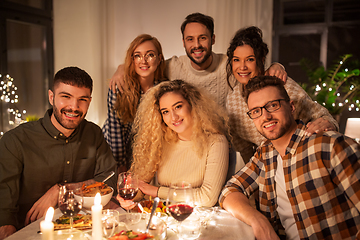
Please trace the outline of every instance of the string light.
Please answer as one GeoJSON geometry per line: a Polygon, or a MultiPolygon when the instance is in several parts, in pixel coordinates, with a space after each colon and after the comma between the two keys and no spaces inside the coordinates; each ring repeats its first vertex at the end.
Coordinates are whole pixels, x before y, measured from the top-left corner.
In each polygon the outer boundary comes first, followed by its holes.
{"type": "MultiPolygon", "coordinates": [[[[19,101],[19,97],[16,92],[18,88],[16,87],[14,83],[14,79],[8,74],[4,77],[1,73],[0,76],[0,94],[1,92],[0,100],[8,104],[7,112],[9,116],[9,125],[13,125],[21,123],[25,121],[22,118],[24,113],[25,115],[26,111],[27,110],[23,110],[21,114],[20,110],[16,107],[16,105],[19,101]]],[[[1,132],[1,137],[3,134],[3,132],[1,132]]]]}

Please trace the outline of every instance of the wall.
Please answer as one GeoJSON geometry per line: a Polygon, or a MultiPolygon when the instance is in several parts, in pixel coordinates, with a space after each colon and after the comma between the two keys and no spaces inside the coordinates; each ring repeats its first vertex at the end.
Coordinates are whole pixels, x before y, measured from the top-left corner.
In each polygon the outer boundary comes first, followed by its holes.
{"type": "Polygon", "coordinates": [[[162,44],[165,59],[174,55],[185,55],[180,29],[180,25],[188,14],[195,12],[200,12],[212,16],[215,21],[215,28],[216,42],[212,51],[225,53],[230,39],[237,29],[244,26],[255,25],[263,29],[265,40],[271,49],[272,15],[272,0],[183,0],[179,1],[173,0],[79,0],[53,0],[54,6],[54,39],[55,71],[70,65],[75,65],[87,71],[92,76],[94,83],[93,100],[86,118],[102,126],[106,117],[107,80],[111,77],[118,65],[124,61],[125,53],[131,41],[139,34],[146,33],[156,36],[162,44]]]}

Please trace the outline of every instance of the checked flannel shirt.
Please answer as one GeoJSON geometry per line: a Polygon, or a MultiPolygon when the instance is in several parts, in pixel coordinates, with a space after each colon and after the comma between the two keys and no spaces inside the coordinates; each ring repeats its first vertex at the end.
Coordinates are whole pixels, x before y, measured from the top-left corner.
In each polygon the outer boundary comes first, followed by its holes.
{"type": "MultiPolygon", "coordinates": [[[[301,239],[356,239],[360,239],[360,150],[360,146],[353,140],[339,133],[332,131],[316,134],[309,137],[305,136],[305,125],[299,120],[298,126],[286,150],[286,154],[283,158],[284,171],[287,193],[301,239]]],[[[253,192],[258,191],[259,211],[265,215],[278,233],[283,228],[276,210],[277,206],[275,175],[277,164],[277,157],[278,153],[268,139],[258,149],[248,164],[229,180],[222,191],[219,200],[221,206],[227,195],[233,192],[243,192],[248,198],[253,192]]]]}
{"type": "Polygon", "coordinates": [[[107,104],[108,108],[107,114],[107,118],[102,129],[105,139],[109,145],[112,151],[114,158],[116,161],[118,166],[125,166],[129,165],[127,158],[127,151],[129,151],[129,146],[131,139],[131,128],[132,124],[130,123],[124,124],[117,114],[114,108],[116,101],[117,95],[113,91],[109,89],[108,92],[107,104]]]}

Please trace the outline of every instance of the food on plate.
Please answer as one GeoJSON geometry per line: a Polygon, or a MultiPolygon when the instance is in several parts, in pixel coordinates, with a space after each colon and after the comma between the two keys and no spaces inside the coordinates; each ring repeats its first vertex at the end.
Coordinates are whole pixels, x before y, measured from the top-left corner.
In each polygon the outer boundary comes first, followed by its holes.
{"type": "MultiPolygon", "coordinates": [[[[140,203],[143,208],[143,210],[149,213],[151,213],[152,208],[153,204],[154,201],[152,200],[143,200],[145,201],[141,201],[140,203]]],[[[166,209],[166,207],[164,203],[160,201],[158,204],[157,208],[156,208],[155,212],[162,212],[167,214],[166,209]]],[[[142,212],[140,208],[139,208],[137,204],[132,210],[134,212],[142,213],[140,212],[142,212]]]]}
{"type": "MultiPolygon", "coordinates": [[[[80,230],[89,229],[92,227],[92,219],[90,214],[85,215],[83,214],[78,214],[73,217],[73,227],[80,230]]],[[[54,223],[54,230],[57,230],[70,229],[70,218],[65,215],[62,215],[62,216],[55,220],[54,223]]]]}
{"type": "Polygon", "coordinates": [[[147,240],[154,239],[154,236],[151,235],[147,233],[147,234],[139,232],[135,232],[131,230],[129,231],[122,231],[109,238],[109,240],[147,240]]]}
{"type": "Polygon", "coordinates": [[[111,192],[112,192],[112,188],[111,188],[106,184],[102,182],[97,182],[88,186],[85,186],[85,184],[83,184],[81,190],[82,188],[83,196],[84,197],[95,197],[96,193],[100,192],[101,195],[105,195],[111,192]]]}

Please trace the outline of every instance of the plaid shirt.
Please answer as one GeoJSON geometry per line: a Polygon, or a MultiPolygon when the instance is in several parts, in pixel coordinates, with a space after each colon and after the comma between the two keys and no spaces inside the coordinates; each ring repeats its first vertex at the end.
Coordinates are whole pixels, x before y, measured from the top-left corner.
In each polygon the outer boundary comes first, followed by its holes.
{"type": "Polygon", "coordinates": [[[114,111],[114,106],[116,102],[117,95],[109,89],[108,92],[107,104],[108,108],[107,114],[107,118],[102,129],[105,139],[110,146],[114,157],[117,162],[118,166],[125,166],[129,165],[127,158],[126,159],[127,153],[127,148],[129,151],[129,147],[131,136],[130,138],[131,128],[132,124],[130,123],[124,124],[117,114],[115,110],[114,111]]]}
{"type": "MultiPolygon", "coordinates": [[[[314,134],[309,137],[305,136],[305,125],[300,121],[297,129],[293,135],[283,158],[284,173],[287,191],[298,230],[301,239],[351,239],[360,238],[360,180],[360,146],[355,141],[336,132],[331,131],[319,134],[314,134]]],[[[220,196],[219,202],[221,206],[226,196],[232,192],[240,191],[248,197],[253,193],[258,190],[259,209],[268,219],[276,231],[283,229],[276,210],[277,205],[275,177],[278,153],[270,141],[266,141],[259,147],[249,163],[228,181],[220,196]]]]}

